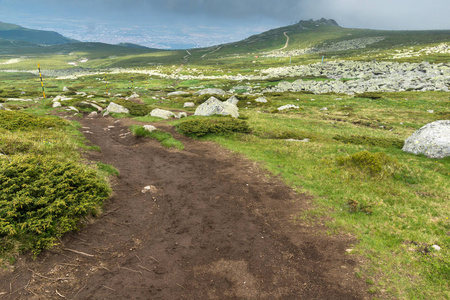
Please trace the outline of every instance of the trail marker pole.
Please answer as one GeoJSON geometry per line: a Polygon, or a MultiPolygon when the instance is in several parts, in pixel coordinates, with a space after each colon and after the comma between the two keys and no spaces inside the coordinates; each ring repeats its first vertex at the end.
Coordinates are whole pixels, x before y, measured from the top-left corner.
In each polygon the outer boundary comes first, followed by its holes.
{"type": "Polygon", "coordinates": [[[37,63],[38,67],[39,74],[40,78],[41,85],[43,94],[43,98],[46,98],[44,87],[43,80],[41,72],[40,65],[41,64],[37,63]]]}

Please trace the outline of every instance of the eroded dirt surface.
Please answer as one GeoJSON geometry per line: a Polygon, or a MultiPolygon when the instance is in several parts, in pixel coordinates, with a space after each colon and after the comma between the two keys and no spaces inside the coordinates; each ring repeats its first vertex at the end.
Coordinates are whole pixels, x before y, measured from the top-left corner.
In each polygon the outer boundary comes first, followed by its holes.
{"type": "Polygon", "coordinates": [[[15,265],[13,271],[3,271],[0,278],[0,298],[11,299],[334,299],[367,299],[365,284],[354,276],[355,261],[344,252],[355,241],[346,236],[328,236],[321,225],[312,226],[295,221],[293,216],[307,208],[311,200],[310,196],[295,193],[280,181],[260,169],[254,163],[220,148],[212,143],[196,141],[176,135],[186,146],[185,151],[168,150],[160,146],[157,141],[134,138],[128,131],[129,119],[115,120],[111,118],[95,118],[82,120],[84,134],[92,144],[100,146],[103,151],[90,153],[88,159],[114,165],[120,172],[120,176],[112,180],[114,194],[106,204],[102,215],[94,219],[79,232],[65,236],[60,245],[43,253],[35,260],[23,255],[15,265]],[[152,187],[143,193],[145,186],[152,187]]]}

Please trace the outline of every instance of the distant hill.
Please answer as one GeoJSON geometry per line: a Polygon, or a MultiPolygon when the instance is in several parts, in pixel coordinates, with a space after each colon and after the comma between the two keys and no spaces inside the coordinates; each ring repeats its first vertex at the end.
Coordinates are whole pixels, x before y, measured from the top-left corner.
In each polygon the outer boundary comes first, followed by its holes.
{"type": "MultiPolygon", "coordinates": [[[[450,30],[404,31],[398,31],[344,28],[339,26],[335,20],[320,19],[314,20],[301,21],[295,24],[270,30],[256,35],[251,36],[246,39],[236,42],[205,48],[191,50],[192,56],[188,57],[190,61],[231,57],[238,55],[272,55],[276,57],[290,56],[294,57],[323,54],[332,55],[338,58],[354,57],[366,53],[398,50],[403,51],[409,47],[421,47],[434,46],[439,43],[450,43],[450,30]]],[[[437,60],[442,61],[445,57],[437,60]]]]}
{"type": "Polygon", "coordinates": [[[71,39],[67,38],[56,32],[51,31],[35,30],[12,24],[0,22],[0,38],[5,40],[32,43],[38,45],[58,45],[71,43],[78,41],[71,39]]]}
{"type": "Polygon", "coordinates": [[[118,46],[126,47],[131,48],[148,49],[152,49],[138,44],[130,43],[119,43],[118,46]]]}

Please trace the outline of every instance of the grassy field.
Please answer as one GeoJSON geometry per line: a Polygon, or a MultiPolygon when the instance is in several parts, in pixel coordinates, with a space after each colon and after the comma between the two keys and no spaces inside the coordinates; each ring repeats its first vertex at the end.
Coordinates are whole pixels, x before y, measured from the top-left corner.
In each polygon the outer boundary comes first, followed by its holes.
{"type": "MultiPolygon", "coordinates": [[[[84,161],[79,154],[86,149],[96,150],[85,146],[77,124],[50,116],[67,114],[67,106],[74,106],[83,114],[96,109],[82,102],[88,99],[75,93],[84,92],[100,106],[105,107],[112,101],[127,105],[132,115],[117,115],[113,117],[129,117],[148,123],[167,122],[147,115],[154,107],[193,113],[194,108],[182,108],[185,102],[201,103],[208,98],[192,94],[198,89],[212,87],[228,90],[239,85],[237,93],[241,117],[236,124],[227,124],[228,120],[216,117],[206,118],[191,117],[168,122],[179,128],[183,122],[193,120],[190,126],[213,128],[201,132],[200,138],[214,141],[257,162],[297,190],[314,196],[313,210],[293,213],[292,222],[327,222],[330,236],[341,231],[355,236],[358,241],[347,253],[362,262],[355,275],[367,281],[375,298],[416,299],[450,299],[450,157],[438,160],[405,153],[401,150],[404,140],[423,125],[438,120],[450,120],[450,94],[443,92],[413,92],[383,93],[380,99],[361,98],[345,95],[315,95],[307,93],[265,93],[269,103],[255,103],[257,96],[245,95],[242,86],[252,86],[255,93],[282,80],[294,80],[298,78],[276,78],[266,81],[210,79],[194,78],[183,80],[133,73],[110,74],[108,68],[121,67],[159,71],[166,74],[221,75],[252,75],[258,70],[270,67],[319,62],[322,56],[315,54],[293,57],[264,57],[261,53],[279,49],[287,42],[282,32],[288,32],[291,42],[286,51],[369,36],[386,36],[384,40],[363,49],[334,53],[325,59],[384,60],[406,62],[428,61],[449,63],[449,54],[420,54],[416,56],[395,58],[395,54],[405,51],[419,52],[423,47],[433,47],[448,41],[448,31],[422,32],[392,32],[349,29],[303,23],[309,30],[300,32],[295,25],[274,30],[239,42],[216,47],[192,50],[188,57],[186,51],[159,51],[111,47],[96,43],[54,46],[48,55],[27,44],[22,44],[25,55],[0,52],[0,70],[35,70],[39,61],[44,69],[92,68],[99,71],[97,75],[62,80],[44,76],[44,84],[47,98],[43,100],[39,76],[30,73],[14,72],[0,72],[0,103],[13,112],[0,111],[0,168],[18,180],[25,180],[16,170],[23,164],[36,176],[38,161],[48,162],[49,172],[59,170],[56,162],[64,162],[67,167],[64,172],[77,178],[87,176],[93,185],[91,191],[81,191],[95,196],[90,203],[78,202],[74,206],[85,208],[83,215],[58,215],[66,224],[34,240],[31,235],[47,225],[38,223],[15,223],[3,216],[14,214],[0,207],[0,260],[13,262],[19,252],[32,251],[37,254],[41,249],[51,247],[63,233],[76,228],[73,221],[98,212],[109,191],[106,177],[119,173],[111,166],[84,161]],[[74,98],[63,103],[61,108],[52,109],[51,98],[59,95],[74,98]],[[136,92],[144,104],[139,104],[121,99],[136,92]],[[275,108],[291,103],[300,107],[281,113],[275,108]],[[237,133],[217,134],[221,127],[238,128],[237,133]],[[186,90],[188,95],[169,97],[168,92],[186,90]],[[28,226],[28,230],[19,231],[15,226],[28,226]],[[32,101],[8,101],[10,97],[32,101]],[[79,66],[70,66],[69,62],[77,62],[79,66]]],[[[167,147],[174,147],[182,151],[183,145],[166,132],[146,133],[139,127],[133,127],[134,133],[156,139],[167,147]]],[[[15,200],[30,204],[29,195],[21,195],[15,200]]],[[[7,186],[0,194],[8,198],[11,194],[7,186]]],[[[48,214],[49,225],[53,223],[53,214],[48,214]]],[[[327,80],[321,77],[308,80],[327,80]]]]}

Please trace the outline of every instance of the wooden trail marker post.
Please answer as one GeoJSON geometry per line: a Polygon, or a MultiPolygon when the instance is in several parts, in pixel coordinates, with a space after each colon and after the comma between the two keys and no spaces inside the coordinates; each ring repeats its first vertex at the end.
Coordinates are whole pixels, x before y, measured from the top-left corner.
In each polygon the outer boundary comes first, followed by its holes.
{"type": "Polygon", "coordinates": [[[41,85],[43,94],[43,98],[46,98],[44,87],[43,80],[41,72],[40,65],[41,64],[37,63],[38,67],[39,74],[40,78],[41,85]]]}

